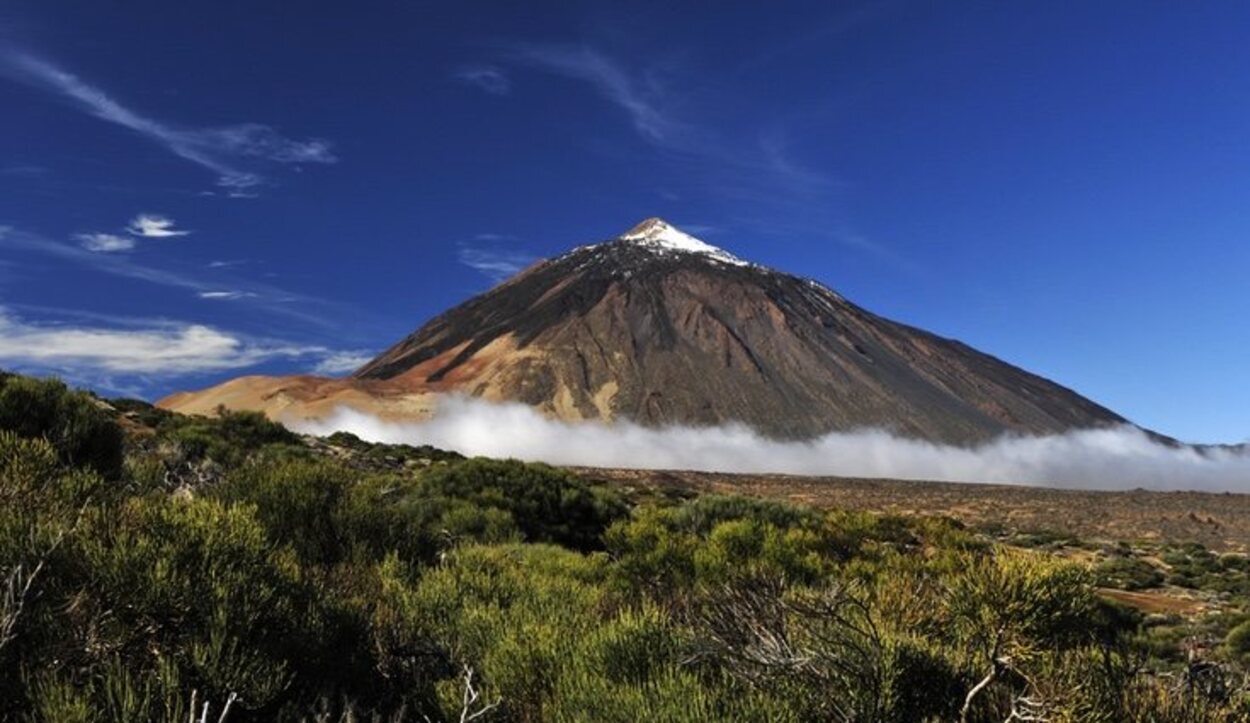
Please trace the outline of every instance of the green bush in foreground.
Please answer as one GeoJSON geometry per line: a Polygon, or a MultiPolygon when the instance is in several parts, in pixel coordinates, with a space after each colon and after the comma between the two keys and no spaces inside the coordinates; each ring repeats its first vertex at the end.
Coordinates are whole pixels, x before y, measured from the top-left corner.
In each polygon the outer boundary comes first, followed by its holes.
{"type": "MultiPolygon", "coordinates": [[[[131,447],[124,467],[120,433],[90,397],[14,377],[3,379],[0,458],[0,720],[185,722],[209,705],[209,720],[250,721],[706,721],[1093,721],[1208,722],[1249,720],[1250,623],[1235,615],[1192,623],[1210,640],[1196,652],[1180,619],[1143,618],[1098,599],[1095,584],[1133,585],[1141,568],[1118,564],[1091,571],[1046,553],[999,547],[950,520],[873,515],[727,496],[710,496],[630,507],[619,493],[548,466],[440,455],[428,466],[389,463],[396,453],[340,437],[341,462],[255,416],[194,419],[139,411],[156,425],[131,447]],[[80,422],[58,428],[59,408],[80,422]],[[13,411],[36,409],[33,421],[13,411]]],[[[1245,559],[1181,545],[1167,550],[1179,578],[1239,595],[1245,559]]]]}
{"type": "Polygon", "coordinates": [[[121,430],[99,401],[89,394],[70,390],[62,382],[11,375],[0,376],[0,429],[8,430],[22,437],[47,439],[64,462],[70,465],[90,467],[111,480],[119,475],[123,459],[121,430]]]}

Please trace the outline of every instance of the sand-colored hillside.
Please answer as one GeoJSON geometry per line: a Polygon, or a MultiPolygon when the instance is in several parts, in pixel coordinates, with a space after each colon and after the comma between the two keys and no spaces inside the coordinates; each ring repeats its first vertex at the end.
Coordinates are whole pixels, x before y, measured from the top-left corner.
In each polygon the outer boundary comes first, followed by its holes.
{"type": "Polygon", "coordinates": [[[157,402],[157,406],[183,414],[212,415],[222,406],[232,410],[259,410],[276,421],[293,422],[313,418],[324,418],[339,407],[346,407],[387,420],[419,421],[430,417],[437,405],[438,393],[423,390],[401,389],[394,385],[351,379],[335,379],[305,375],[295,376],[243,376],[200,391],[175,393],[157,402]]]}

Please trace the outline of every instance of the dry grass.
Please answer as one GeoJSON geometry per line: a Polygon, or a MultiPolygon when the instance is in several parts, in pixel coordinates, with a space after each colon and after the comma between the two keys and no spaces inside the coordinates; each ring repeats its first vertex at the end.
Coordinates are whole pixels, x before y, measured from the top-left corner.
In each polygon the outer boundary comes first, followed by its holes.
{"type": "Polygon", "coordinates": [[[578,469],[583,476],[632,488],[639,493],[730,493],[789,500],[827,508],[831,507],[910,515],[946,515],[976,527],[1021,532],[1043,531],[1087,539],[1139,542],[1197,542],[1215,551],[1250,552],[1250,495],[1225,493],[1129,491],[1109,492],[979,484],[768,475],[608,469],[578,469]]]}

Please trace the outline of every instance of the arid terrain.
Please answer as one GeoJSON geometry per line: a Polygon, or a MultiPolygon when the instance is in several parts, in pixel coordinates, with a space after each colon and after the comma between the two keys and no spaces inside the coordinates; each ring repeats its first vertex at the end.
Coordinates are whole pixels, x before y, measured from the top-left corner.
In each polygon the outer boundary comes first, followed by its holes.
{"type": "Polygon", "coordinates": [[[1250,546],[1250,495],[1136,490],[1112,492],[999,485],[852,478],[634,470],[578,469],[578,473],[589,479],[608,481],[633,489],[675,495],[712,492],[782,499],[823,507],[912,515],[947,515],[977,528],[1015,533],[1047,533],[1086,539],[1138,542],[1162,541],[1199,543],[1215,551],[1246,551],[1250,546]]]}
{"type": "Polygon", "coordinates": [[[342,380],[311,376],[241,377],[206,389],[173,394],[158,405],[182,413],[207,413],[221,404],[231,409],[261,411],[280,422],[322,417],[339,404],[388,419],[425,421],[441,395],[451,393],[495,401],[519,402],[559,420],[630,420],[645,426],[743,424],[771,437],[804,440],[837,430],[881,427],[908,437],[949,444],[981,443],[1005,433],[1046,434],[1123,424],[1126,419],[1065,387],[953,340],[873,314],[820,283],[744,261],[653,218],[611,240],[580,247],[533,265],[486,292],[440,314],[342,380]]]}

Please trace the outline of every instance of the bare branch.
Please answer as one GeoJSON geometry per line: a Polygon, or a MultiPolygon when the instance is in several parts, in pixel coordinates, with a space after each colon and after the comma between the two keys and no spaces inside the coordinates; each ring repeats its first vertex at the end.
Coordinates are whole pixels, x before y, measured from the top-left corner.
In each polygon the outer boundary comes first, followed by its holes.
{"type": "Polygon", "coordinates": [[[500,705],[501,700],[496,700],[495,702],[483,705],[475,711],[473,709],[480,699],[480,692],[473,686],[473,679],[474,671],[469,665],[464,665],[464,691],[462,699],[462,708],[460,716],[460,723],[468,723],[484,716],[500,705]]]}
{"type": "Polygon", "coordinates": [[[89,497],[78,510],[71,525],[59,531],[52,543],[39,557],[28,574],[23,572],[27,567],[20,562],[7,574],[3,597],[0,601],[0,651],[17,636],[17,626],[36,580],[44,570],[47,562],[69,535],[77,529],[91,502],[89,497]]]}
{"type": "Polygon", "coordinates": [[[231,692],[226,702],[218,719],[218,723],[225,723],[226,720],[231,707],[237,699],[238,697],[237,693],[231,692]]]}

